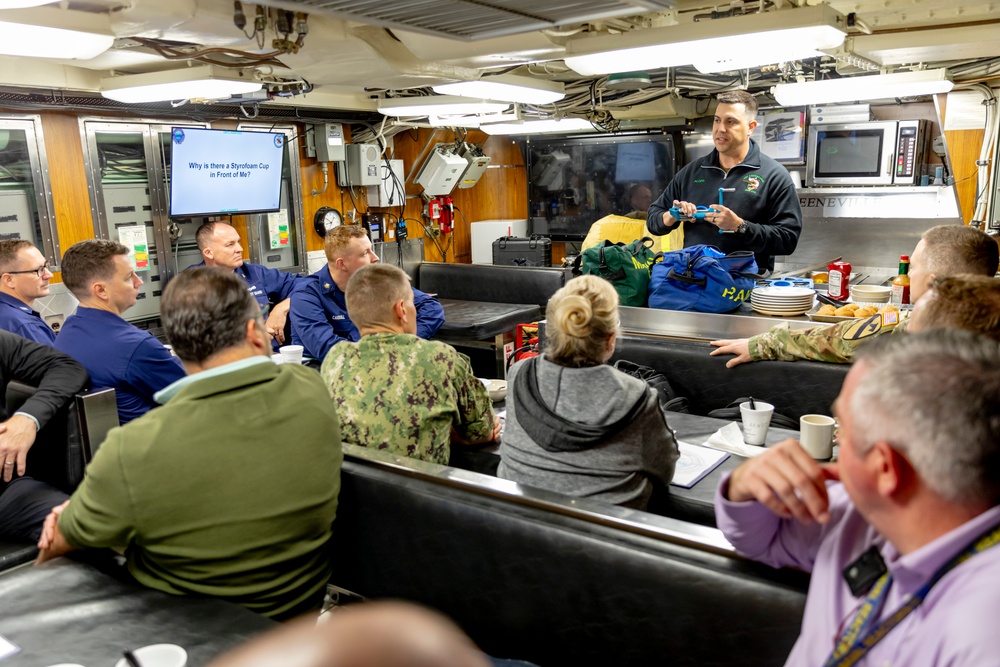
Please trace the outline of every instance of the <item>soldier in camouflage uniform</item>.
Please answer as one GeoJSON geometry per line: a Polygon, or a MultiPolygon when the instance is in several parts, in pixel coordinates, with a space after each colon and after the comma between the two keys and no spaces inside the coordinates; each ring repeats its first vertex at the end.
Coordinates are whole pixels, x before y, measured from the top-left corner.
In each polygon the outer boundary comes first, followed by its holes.
{"type": "Polygon", "coordinates": [[[883,323],[881,315],[877,314],[867,318],[856,318],[828,326],[819,326],[801,330],[790,330],[786,324],[777,325],[767,332],[748,339],[749,355],[754,360],[793,361],[803,359],[833,363],[850,363],[857,346],[873,337],[889,332],[902,333],[906,331],[909,317],[898,323],[883,323]]]}
{"type": "Polygon", "coordinates": [[[323,361],[321,372],[337,410],[344,442],[370,447],[413,458],[444,464],[449,463],[451,442],[475,443],[495,440],[499,430],[499,423],[484,385],[475,377],[466,358],[446,343],[419,339],[416,335],[416,315],[412,291],[405,273],[395,267],[376,264],[361,269],[349,280],[346,291],[347,307],[362,336],[357,343],[346,341],[334,346],[323,361]]]}
{"type": "MultiPolygon", "coordinates": [[[[785,325],[780,325],[763,334],[747,339],[719,340],[710,343],[717,348],[711,352],[713,356],[727,354],[737,355],[726,363],[728,368],[751,361],[766,360],[792,361],[802,359],[838,363],[850,363],[857,346],[873,337],[890,332],[906,332],[908,320],[903,318],[898,324],[883,321],[879,314],[864,320],[855,319],[828,326],[792,331],[785,325]]],[[[975,228],[959,225],[939,225],[924,233],[911,255],[910,276],[910,297],[914,304],[925,294],[932,279],[937,276],[964,274],[995,276],[998,266],[998,246],[994,239],[975,228]]]]}

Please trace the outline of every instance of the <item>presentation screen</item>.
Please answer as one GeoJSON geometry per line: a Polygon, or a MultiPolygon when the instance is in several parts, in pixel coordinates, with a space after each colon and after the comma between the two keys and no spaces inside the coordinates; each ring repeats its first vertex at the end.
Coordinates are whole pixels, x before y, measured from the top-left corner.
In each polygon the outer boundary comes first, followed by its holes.
{"type": "Polygon", "coordinates": [[[171,132],[170,185],[170,216],[194,216],[272,212],[280,209],[281,178],[285,136],[279,133],[250,132],[174,127],[171,132]]]}

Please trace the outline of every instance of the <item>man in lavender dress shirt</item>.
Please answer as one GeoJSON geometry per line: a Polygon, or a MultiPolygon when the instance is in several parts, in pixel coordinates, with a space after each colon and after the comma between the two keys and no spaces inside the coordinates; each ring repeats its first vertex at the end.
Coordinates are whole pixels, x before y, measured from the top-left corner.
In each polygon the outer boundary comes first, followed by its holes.
{"type": "Polygon", "coordinates": [[[839,422],[839,461],[835,464],[816,464],[795,440],[787,440],[743,464],[721,482],[716,498],[717,525],[740,553],[773,566],[795,566],[813,573],[800,635],[786,664],[807,667],[834,664],[913,666],[1000,665],[1000,640],[995,613],[1000,607],[1000,547],[992,547],[997,541],[980,543],[981,550],[949,570],[944,566],[1000,523],[1000,347],[997,342],[965,331],[941,329],[875,342],[864,350],[849,373],[833,410],[839,422]],[[858,634],[858,642],[885,622],[941,570],[947,570],[917,606],[855,662],[827,662],[839,639],[870,610],[871,621],[858,634]],[[880,555],[891,577],[853,595],[847,580],[871,569],[852,565],[871,547],[880,555]]]}

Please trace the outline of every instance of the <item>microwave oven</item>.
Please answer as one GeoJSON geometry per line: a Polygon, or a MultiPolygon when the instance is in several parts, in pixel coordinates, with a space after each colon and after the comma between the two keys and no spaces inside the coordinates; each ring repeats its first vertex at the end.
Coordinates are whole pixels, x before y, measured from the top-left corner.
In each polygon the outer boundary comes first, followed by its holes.
{"type": "Polygon", "coordinates": [[[807,166],[806,187],[820,186],[895,185],[917,185],[920,179],[927,128],[926,120],[906,120],[902,121],[877,121],[837,124],[814,125],[810,127],[807,148],[807,166]]]}

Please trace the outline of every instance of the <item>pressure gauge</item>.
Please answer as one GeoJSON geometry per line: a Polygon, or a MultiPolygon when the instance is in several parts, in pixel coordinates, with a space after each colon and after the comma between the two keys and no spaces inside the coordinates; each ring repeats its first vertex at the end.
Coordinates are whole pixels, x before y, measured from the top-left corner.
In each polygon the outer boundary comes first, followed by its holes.
{"type": "Polygon", "coordinates": [[[315,213],[314,224],[315,230],[320,237],[325,237],[326,233],[336,227],[341,225],[343,221],[342,215],[335,209],[328,207],[322,207],[315,213]]]}

